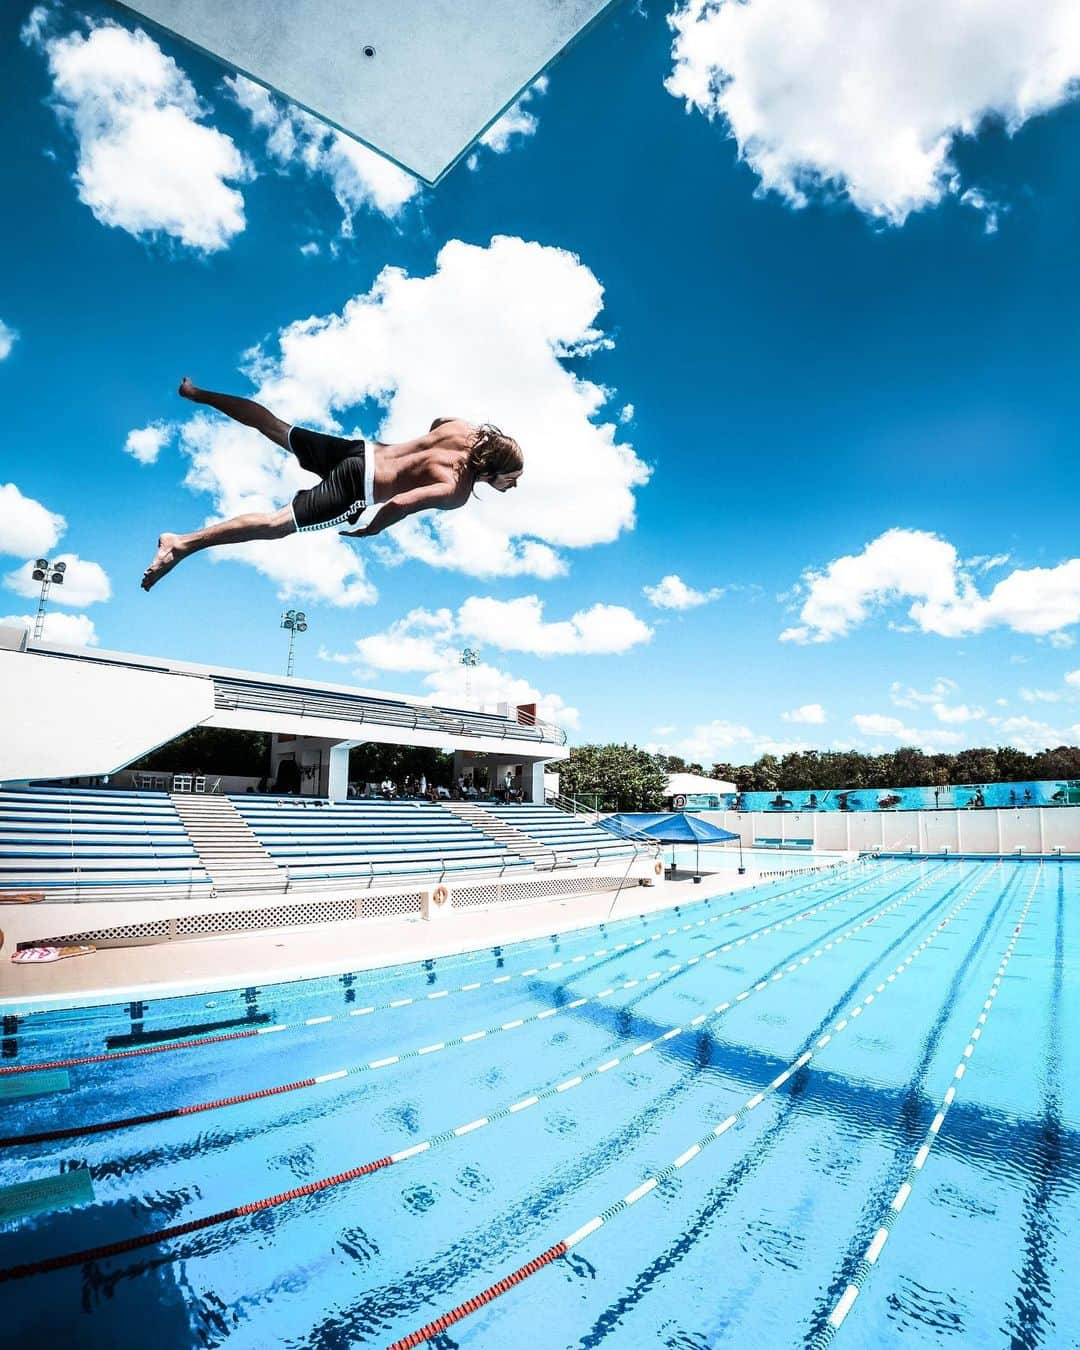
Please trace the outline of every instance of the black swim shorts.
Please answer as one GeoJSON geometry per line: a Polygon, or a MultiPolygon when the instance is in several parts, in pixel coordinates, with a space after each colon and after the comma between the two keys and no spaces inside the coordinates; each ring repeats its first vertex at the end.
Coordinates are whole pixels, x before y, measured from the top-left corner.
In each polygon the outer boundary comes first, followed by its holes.
{"type": "Polygon", "coordinates": [[[320,476],[321,482],[296,494],[292,504],[294,520],[298,531],[316,530],[346,523],[354,524],[373,496],[374,463],[362,439],[347,439],[296,426],[289,430],[288,445],[303,468],[320,476]]]}

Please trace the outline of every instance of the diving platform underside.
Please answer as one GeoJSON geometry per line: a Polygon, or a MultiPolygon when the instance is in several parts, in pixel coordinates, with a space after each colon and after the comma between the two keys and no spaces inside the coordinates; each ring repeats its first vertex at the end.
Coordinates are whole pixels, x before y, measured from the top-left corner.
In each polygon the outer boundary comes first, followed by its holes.
{"type": "Polygon", "coordinates": [[[143,0],[119,5],[286,98],[432,184],[438,181],[536,78],[568,45],[612,6],[614,0],[416,0],[268,0],[221,4],[219,0],[143,0]]]}
{"type": "Polygon", "coordinates": [[[385,743],[488,753],[507,751],[507,760],[544,761],[569,757],[564,731],[547,723],[524,724],[510,717],[470,710],[435,707],[409,696],[123,653],[32,642],[23,650],[0,643],[0,783],[111,774],[197,725],[308,736],[340,743],[385,743]]]}

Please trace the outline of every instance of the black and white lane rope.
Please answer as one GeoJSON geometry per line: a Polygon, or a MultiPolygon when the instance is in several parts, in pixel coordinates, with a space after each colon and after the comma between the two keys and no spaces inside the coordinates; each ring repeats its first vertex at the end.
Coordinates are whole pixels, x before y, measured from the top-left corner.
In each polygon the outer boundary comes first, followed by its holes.
{"type": "Polygon", "coordinates": [[[949,1085],[902,1182],[881,1219],[873,1237],[859,1261],[847,1285],[832,1309],[824,1326],[816,1333],[811,1342],[815,1350],[822,1350],[830,1344],[850,1313],[872,1273],[926,1163],[954,1101],[960,1084],[967,1072],[1022,931],[1042,875],[1043,865],[1040,861],[1035,877],[1004,951],[974,1027],[961,1054],[949,1085]]]}
{"type": "Polygon", "coordinates": [[[666,1167],[652,1174],[631,1191],[525,1264],[510,1273],[497,1283],[391,1345],[388,1350],[408,1350],[440,1334],[449,1326],[465,1317],[560,1256],[565,1255],[654,1191],[665,1181],[690,1163],[712,1144],[737,1126],[769,1097],[782,1087],[871,1006],[922,954],[952,922],[1000,867],[1000,862],[989,872],[978,875],[951,910],[889,974],[819,1037],[768,1084],[750,1096],[742,1105],[681,1153],[666,1167]]]}

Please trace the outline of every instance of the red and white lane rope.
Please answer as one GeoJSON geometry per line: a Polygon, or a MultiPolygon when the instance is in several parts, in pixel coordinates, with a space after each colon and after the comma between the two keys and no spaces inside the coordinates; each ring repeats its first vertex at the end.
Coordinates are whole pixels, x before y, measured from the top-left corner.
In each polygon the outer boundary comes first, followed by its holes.
{"type": "MultiPolygon", "coordinates": [[[[421,1154],[441,1145],[471,1133],[494,1120],[512,1116],[538,1103],[542,1098],[562,1094],[586,1080],[584,1074],[504,1108],[493,1114],[446,1131],[418,1144],[414,1144],[378,1159],[373,1160],[328,1178],[242,1206],[235,1207],[177,1225],[137,1235],[131,1238],[0,1270],[0,1283],[82,1264],[86,1262],[123,1254],[222,1224],[236,1218],[287,1203],[292,1200],[346,1183],[421,1154]]],[[[491,1288],[502,1293],[569,1248],[563,1244],[558,1244],[531,1261],[491,1288]]],[[[908,960],[887,977],[890,983],[959,911],[983,883],[984,879],[976,881],[957,905],[908,960]]],[[[636,1048],[621,1059],[609,1062],[589,1071],[589,1077],[596,1077],[627,1059],[632,1059],[672,1037],[666,1036],[643,1047],[636,1048]]],[[[722,1006],[725,1010],[771,984],[771,979],[759,982],[730,1003],[722,1006]]],[[[813,956],[790,964],[794,970],[837,945],[838,939],[818,949],[813,956]]],[[[676,1162],[681,1166],[705,1146],[700,1143],[676,1162]]],[[[772,1083],[767,1092],[774,1089],[794,1071],[790,1070],[772,1083]]],[[[878,914],[864,921],[862,927],[867,926],[882,915],[878,914]]],[[[832,1037],[827,1035],[816,1044],[823,1047],[832,1037]]],[[[588,1234],[579,1230],[580,1235],[571,1235],[579,1241],[588,1234]]],[[[928,877],[919,885],[920,890],[931,883],[928,877]]],[[[742,1113],[760,1103],[751,1099],[751,1103],[742,1113]]],[[[845,1018],[833,1031],[848,1025],[845,1018]]],[[[808,1052],[798,1064],[806,1063],[810,1057],[808,1052]]],[[[884,981],[878,987],[879,993],[887,987],[884,981]]],[[[862,1005],[850,1015],[857,1016],[862,1010],[862,1005]]],[[[716,1134],[722,1133],[729,1127],[726,1123],[716,1134]]],[[[850,936],[859,929],[853,928],[845,937],[850,936]]],[[[446,1314],[453,1320],[459,1320],[452,1314],[446,1314]]],[[[401,1343],[418,1344],[419,1340],[401,1343]]],[[[891,909],[903,901],[897,900],[891,909]]],[[[737,1117],[730,1117],[732,1124],[737,1117]]],[[[868,1002],[875,997],[871,993],[868,1002]]],[[[704,1142],[712,1142],[711,1136],[704,1142]]],[[[484,1296],[476,1296],[485,1301],[484,1296]]]]}
{"type": "MultiPolygon", "coordinates": [[[[988,875],[976,879],[945,918],[940,921],[890,974],[806,1050],[766,1086],[753,1094],[735,1111],[687,1148],[666,1167],[655,1172],[627,1194],[556,1243],[548,1252],[563,1255],[579,1245],[612,1220],[629,1209],[701,1154],[706,1148],[731,1130],[804,1067],[827,1045],[856,1019],[935,941],[989,879],[988,875]]],[[[538,1267],[533,1261],[515,1270],[501,1281],[391,1345],[387,1350],[407,1350],[433,1338],[448,1326],[460,1320],[502,1292],[523,1280],[554,1258],[548,1256],[538,1267]]]]}
{"type": "MultiPolygon", "coordinates": [[[[87,1136],[187,1116],[315,1087],[450,1049],[539,1022],[560,1013],[605,1000],[616,993],[655,982],[663,977],[677,974],[810,917],[860,893],[861,887],[850,894],[846,891],[818,905],[679,963],[560,1005],[554,1005],[527,1016],[436,1043],[301,1079],[218,1099],[119,1118],[4,1137],[0,1137],[0,1147],[13,1147],[87,1136]]],[[[900,898],[890,909],[919,893],[936,878],[936,871],[913,889],[902,888],[900,898]]],[[[256,1029],[255,1035],[267,1035],[289,1029],[285,1024],[256,1029]]],[[[693,1027],[705,1022],[707,1013],[688,1024],[693,1027]]],[[[818,950],[831,950],[841,938],[818,950]]],[[[727,1002],[713,1012],[727,1010],[727,1002]]],[[[351,1015],[360,1015],[368,1010],[358,1009],[351,1015]]],[[[746,998],[746,991],[737,997],[746,998]]]]}
{"type": "Polygon", "coordinates": [[[894,1227],[910,1196],[914,1185],[923,1169],[957,1094],[958,1087],[968,1069],[1025,923],[1042,875],[1043,866],[1040,862],[1031,888],[1004,952],[975,1025],[962,1052],[950,1083],[906,1174],[846,1287],[834,1306],[824,1326],[813,1338],[811,1344],[817,1350],[829,1345],[849,1314],[878,1261],[894,1227]]]}
{"type": "MultiPolygon", "coordinates": [[[[515,972],[503,974],[485,981],[472,981],[456,987],[432,991],[421,996],[405,997],[378,1004],[351,1009],[347,1013],[328,1014],[265,1027],[257,1027],[145,1047],[13,1065],[0,1066],[0,1076],[146,1057],[226,1042],[250,1039],[265,1034],[299,1030],[389,1011],[509,983],[572,967],[588,960],[630,953],[648,944],[713,924],[775,903],[812,887],[812,882],[775,895],[768,896],[723,912],[584,954],[515,972]]],[[[857,894],[894,873],[895,868],[868,880],[848,887],[838,895],[857,894]]]]}

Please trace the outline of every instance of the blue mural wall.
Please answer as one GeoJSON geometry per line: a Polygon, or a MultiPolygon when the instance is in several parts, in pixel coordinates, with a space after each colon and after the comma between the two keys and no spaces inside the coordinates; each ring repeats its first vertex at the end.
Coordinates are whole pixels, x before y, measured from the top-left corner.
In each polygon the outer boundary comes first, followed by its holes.
{"type": "Polygon", "coordinates": [[[711,809],[759,812],[852,811],[1017,808],[1068,805],[1080,806],[1080,779],[982,784],[960,784],[943,787],[885,788],[817,791],[753,792],[718,795],[691,795],[673,802],[676,809],[697,810],[711,809]]]}

